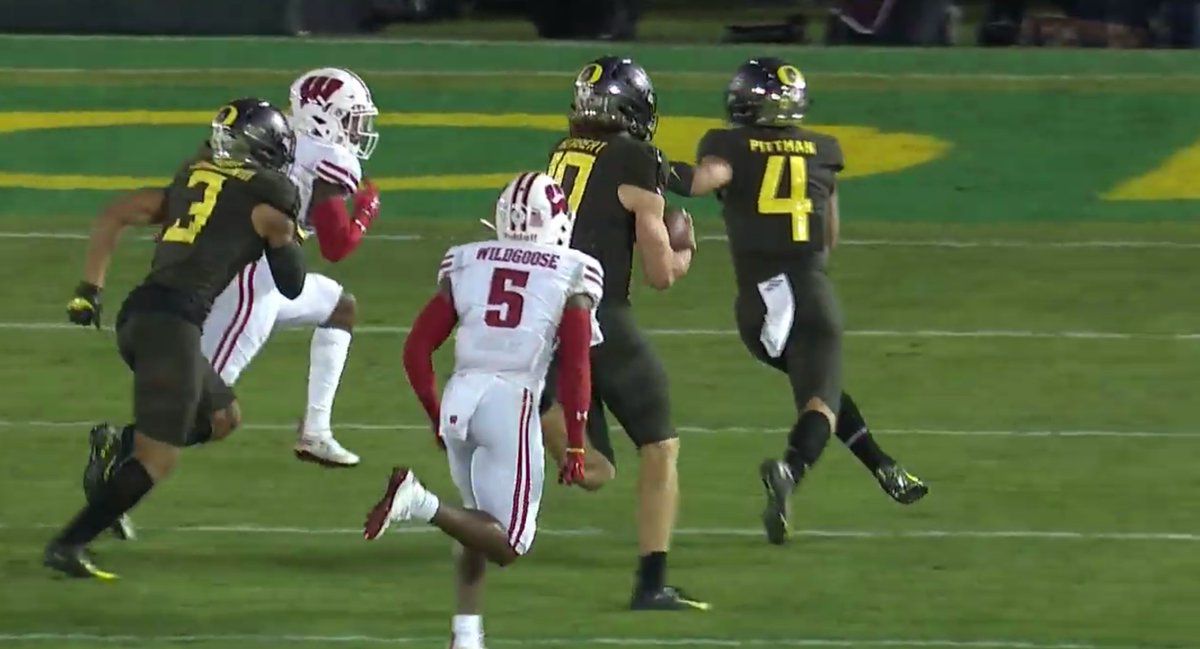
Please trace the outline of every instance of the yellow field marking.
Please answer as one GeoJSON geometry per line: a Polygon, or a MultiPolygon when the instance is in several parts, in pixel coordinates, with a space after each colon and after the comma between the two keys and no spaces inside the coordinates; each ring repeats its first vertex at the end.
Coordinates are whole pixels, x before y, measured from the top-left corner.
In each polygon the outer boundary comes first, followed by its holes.
{"type": "MultiPolygon", "coordinates": [[[[908,133],[887,133],[865,126],[813,126],[817,130],[839,137],[849,164],[842,177],[851,178],[898,171],[938,159],[950,148],[949,143],[932,136],[908,133]]],[[[131,111],[29,112],[0,113],[0,136],[6,133],[73,128],[97,128],[144,125],[153,126],[203,126],[211,121],[212,113],[205,111],[131,111]]],[[[376,123],[384,127],[440,128],[499,128],[565,132],[567,124],[564,115],[519,113],[499,114],[467,113],[384,113],[376,123]]],[[[0,187],[60,190],[88,189],[103,190],[123,190],[167,184],[169,177],[142,177],[121,175],[39,174],[0,171],[0,187]]],[[[519,169],[509,172],[466,174],[447,174],[372,178],[383,190],[428,190],[495,189],[504,185],[519,169]]],[[[696,143],[706,131],[723,125],[722,120],[696,117],[664,117],[655,140],[670,159],[692,160],[696,143]]]]}
{"type": "Polygon", "coordinates": [[[1200,141],[1172,154],[1158,167],[1145,174],[1123,182],[1103,195],[1103,199],[1117,201],[1147,201],[1192,200],[1200,199],[1200,182],[1196,182],[1200,175],[1200,141]]]}

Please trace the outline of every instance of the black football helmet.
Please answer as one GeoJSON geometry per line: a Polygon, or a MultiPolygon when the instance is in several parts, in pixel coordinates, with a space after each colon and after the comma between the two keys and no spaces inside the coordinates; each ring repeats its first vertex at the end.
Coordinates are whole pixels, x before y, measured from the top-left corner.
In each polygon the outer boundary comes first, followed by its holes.
{"type": "Polygon", "coordinates": [[[638,139],[648,141],[652,139],[657,126],[657,98],[650,79],[645,70],[631,59],[612,56],[605,56],[588,63],[576,77],[574,99],[568,116],[572,125],[597,126],[604,128],[618,128],[638,139]]]}
{"type": "Polygon", "coordinates": [[[212,122],[212,135],[210,142],[215,161],[225,161],[248,164],[283,172],[294,161],[295,135],[288,119],[282,112],[264,100],[256,98],[241,98],[233,101],[220,108],[212,122]]]}
{"type": "Polygon", "coordinates": [[[808,104],[807,86],[804,76],[797,68],[778,58],[766,57],[748,60],[739,67],[728,87],[726,98],[726,109],[729,121],[736,125],[785,126],[798,124],[803,118],[808,104]]]}

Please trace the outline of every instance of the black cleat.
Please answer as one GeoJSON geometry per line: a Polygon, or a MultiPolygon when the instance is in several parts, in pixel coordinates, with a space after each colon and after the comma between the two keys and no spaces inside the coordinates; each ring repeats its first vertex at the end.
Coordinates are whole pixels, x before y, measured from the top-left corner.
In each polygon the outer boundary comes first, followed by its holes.
{"type": "Polygon", "coordinates": [[[763,514],[763,522],[768,540],[771,544],[782,545],[787,541],[790,535],[789,519],[790,515],[790,495],[795,486],[796,482],[789,467],[782,460],[766,459],[760,466],[760,476],[766,492],[767,502],[763,514]]]}
{"type": "Polygon", "coordinates": [[[906,471],[901,465],[895,463],[882,466],[875,471],[875,477],[886,494],[898,503],[907,505],[918,501],[928,494],[929,488],[916,476],[906,471]]]}
{"type": "Polygon", "coordinates": [[[73,578],[92,578],[107,581],[118,579],[117,575],[102,570],[96,567],[83,546],[69,546],[53,541],[46,546],[44,553],[43,565],[73,578]]]}
{"type": "Polygon", "coordinates": [[[681,590],[672,586],[664,586],[655,590],[635,590],[631,600],[630,609],[637,611],[675,611],[694,610],[705,611],[711,607],[708,603],[696,600],[688,596],[681,590]]]}
{"type": "MultiPolygon", "coordinates": [[[[122,447],[122,433],[105,421],[93,427],[89,433],[89,458],[83,474],[83,487],[85,496],[90,501],[101,485],[108,480],[120,460],[127,455],[122,447]]],[[[129,516],[124,514],[109,528],[119,540],[132,540],[136,538],[135,529],[129,516]]]]}

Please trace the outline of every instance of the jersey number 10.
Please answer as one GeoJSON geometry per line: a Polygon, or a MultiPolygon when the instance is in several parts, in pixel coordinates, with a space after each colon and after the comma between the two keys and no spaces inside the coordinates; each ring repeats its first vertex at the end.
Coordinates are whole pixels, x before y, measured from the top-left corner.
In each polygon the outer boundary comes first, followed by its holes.
{"type": "Polygon", "coordinates": [[[808,217],[813,210],[812,201],[807,198],[807,174],[806,159],[802,156],[786,156],[774,155],[768,157],[759,194],[757,208],[759,213],[765,215],[788,214],[791,218],[792,240],[796,242],[807,242],[810,238],[808,217]],[[781,186],[785,163],[789,170],[789,191],[787,197],[780,197],[777,193],[781,186]]]}
{"type": "Polygon", "coordinates": [[[493,271],[488,298],[488,307],[484,316],[485,324],[491,327],[512,329],[517,327],[523,318],[524,296],[514,289],[526,287],[529,279],[529,272],[506,268],[498,268],[493,271]]]}
{"type": "Polygon", "coordinates": [[[192,244],[209,219],[216,204],[218,196],[227,177],[216,172],[204,170],[194,170],[190,176],[188,182],[189,188],[199,185],[204,185],[204,190],[201,200],[190,203],[187,215],[178,219],[163,233],[162,241],[188,244],[192,244]]]}
{"type": "Polygon", "coordinates": [[[568,204],[571,211],[577,213],[590,175],[594,166],[595,156],[576,151],[557,151],[551,158],[548,170],[548,174],[553,177],[568,194],[568,204]],[[568,168],[575,168],[575,174],[567,181],[568,168]]]}

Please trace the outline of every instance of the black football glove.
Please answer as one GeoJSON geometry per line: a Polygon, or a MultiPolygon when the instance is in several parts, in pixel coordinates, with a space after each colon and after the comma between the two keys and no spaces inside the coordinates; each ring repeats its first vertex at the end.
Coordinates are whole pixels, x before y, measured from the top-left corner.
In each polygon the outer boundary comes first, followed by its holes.
{"type": "Polygon", "coordinates": [[[94,325],[98,330],[101,325],[101,300],[102,288],[82,280],[77,286],[74,292],[74,296],[67,305],[67,314],[70,322],[83,326],[94,325]]]}

